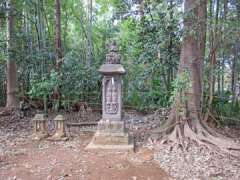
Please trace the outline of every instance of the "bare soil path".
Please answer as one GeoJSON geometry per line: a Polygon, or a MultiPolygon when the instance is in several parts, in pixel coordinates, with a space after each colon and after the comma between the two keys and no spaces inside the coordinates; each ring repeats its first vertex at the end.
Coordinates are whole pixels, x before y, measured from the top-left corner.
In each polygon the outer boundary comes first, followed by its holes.
{"type": "MultiPolygon", "coordinates": [[[[123,152],[117,151],[86,151],[85,148],[92,138],[93,134],[80,133],[79,129],[72,129],[71,135],[75,137],[68,141],[56,142],[51,142],[46,140],[38,142],[33,142],[30,138],[32,132],[31,117],[35,114],[21,119],[18,114],[14,113],[10,116],[0,117],[0,180],[97,180],[142,180],[189,179],[221,179],[225,180],[234,179],[239,179],[240,165],[240,158],[232,158],[218,154],[214,154],[210,151],[201,147],[194,146],[187,151],[183,151],[176,149],[170,150],[169,146],[157,146],[151,147],[151,143],[147,141],[152,129],[159,127],[162,119],[166,116],[166,113],[151,114],[147,115],[131,112],[125,113],[126,125],[132,135],[134,135],[137,149],[136,153],[123,152]]],[[[232,138],[240,143],[240,127],[225,127],[216,130],[221,133],[232,138]]],[[[65,113],[66,119],[79,119],[79,113],[65,113]]],[[[57,114],[49,114],[49,120],[54,118],[57,114]]],[[[49,129],[51,131],[52,127],[50,122],[49,129]]]]}
{"type": "Polygon", "coordinates": [[[0,179],[5,180],[59,180],[67,179],[72,180],[159,180],[170,179],[168,175],[153,162],[153,152],[146,149],[139,149],[137,153],[112,151],[88,151],[84,150],[85,147],[89,142],[92,136],[91,134],[85,134],[65,142],[52,142],[48,141],[34,142],[29,138],[19,137],[12,139],[10,144],[6,145],[4,152],[0,159],[0,179]]]}

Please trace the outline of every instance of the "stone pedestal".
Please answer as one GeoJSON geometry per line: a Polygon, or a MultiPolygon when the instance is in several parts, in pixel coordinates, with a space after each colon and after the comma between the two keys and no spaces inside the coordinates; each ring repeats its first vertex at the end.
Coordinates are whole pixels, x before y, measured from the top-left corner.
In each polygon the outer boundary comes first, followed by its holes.
{"type": "Polygon", "coordinates": [[[98,124],[98,129],[89,145],[85,148],[88,149],[103,149],[127,150],[132,151],[134,150],[133,139],[128,133],[126,129],[125,130],[124,122],[122,121],[115,121],[103,120],[102,118],[98,124]]]}
{"type": "Polygon", "coordinates": [[[118,50],[115,42],[113,42],[110,47],[110,51],[106,57],[106,63],[100,67],[99,72],[103,75],[102,86],[102,118],[99,122],[97,131],[94,136],[91,142],[86,149],[106,149],[129,150],[133,150],[134,146],[133,145],[133,138],[130,137],[125,127],[125,123],[122,119],[122,77],[125,73],[125,69],[123,67],[120,63],[120,55],[118,54],[118,50]]]}
{"type": "Polygon", "coordinates": [[[32,140],[41,140],[48,137],[49,135],[47,129],[47,122],[45,118],[44,114],[36,114],[34,118],[32,119],[34,128],[33,131],[32,140]]]}
{"type": "Polygon", "coordinates": [[[54,118],[55,126],[55,132],[53,136],[48,139],[49,140],[57,141],[62,140],[67,140],[65,128],[65,119],[63,115],[58,115],[54,118]]]}
{"type": "Polygon", "coordinates": [[[129,135],[124,127],[124,122],[120,121],[107,121],[101,120],[98,124],[98,129],[94,137],[94,142],[95,144],[110,145],[125,145],[130,143],[129,135]]]}

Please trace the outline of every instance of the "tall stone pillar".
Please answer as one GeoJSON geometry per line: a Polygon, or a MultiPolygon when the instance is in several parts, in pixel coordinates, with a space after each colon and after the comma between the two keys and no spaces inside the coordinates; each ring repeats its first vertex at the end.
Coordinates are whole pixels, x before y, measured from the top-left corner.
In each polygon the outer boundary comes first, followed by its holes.
{"type": "Polygon", "coordinates": [[[110,46],[109,52],[106,56],[106,63],[100,67],[99,72],[103,75],[102,84],[102,118],[99,122],[97,131],[94,136],[91,142],[87,147],[87,149],[96,149],[98,148],[102,149],[106,149],[133,150],[133,140],[129,135],[125,127],[125,124],[122,118],[122,93],[123,85],[122,76],[126,73],[124,67],[120,63],[121,56],[118,53],[118,49],[116,43],[112,42],[110,46]]]}

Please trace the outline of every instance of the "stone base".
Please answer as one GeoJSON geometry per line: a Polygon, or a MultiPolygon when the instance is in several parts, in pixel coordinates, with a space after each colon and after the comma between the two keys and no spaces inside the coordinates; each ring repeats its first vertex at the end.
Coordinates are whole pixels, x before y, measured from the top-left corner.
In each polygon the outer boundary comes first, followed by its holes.
{"type": "Polygon", "coordinates": [[[134,149],[134,147],[133,138],[129,136],[124,127],[124,122],[118,121],[114,121],[108,122],[110,121],[105,121],[101,120],[98,124],[98,129],[89,145],[85,148],[88,149],[97,149],[122,150],[126,150],[133,151],[134,149]]]}
{"type": "Polygon", "coordinates": [[[134,146],[133,144],[121,145],[103,145],[95,144],[92,140],[87,146],[85,149],[88,150],[100,149],[107,150],[116,150],[125,151],[129,151],[133,152],[134,150],[134,146]]]}
{"type": "Polygon", "coordinates": [[[48,133],[44,132],[46,133],[42,132],[35,132],[31,137],[32,140],[35,141],[39,141],[48,137],[49,136],[48,133]]]}
{"type": "Polygon", "coordinates": [[[67,138],[65,132],[61,131],[59,131],[55,132],[55,134],[51,137],[50,137],[46,140],[53,141],[64,141],[68,140],[68,136],[67,138]]]}

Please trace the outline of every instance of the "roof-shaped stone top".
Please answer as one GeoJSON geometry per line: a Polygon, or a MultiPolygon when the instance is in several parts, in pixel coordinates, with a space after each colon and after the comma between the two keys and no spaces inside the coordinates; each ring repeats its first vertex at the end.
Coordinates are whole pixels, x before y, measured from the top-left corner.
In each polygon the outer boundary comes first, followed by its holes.
{"type": "Polygon", "coordinates": [[[36,114],[32,120],[35,121],[45,121],[46,119],[45,120],[45,115],[43,114],[36,114]]]}
{"type": "Polygon", "coordinates": [[[54,119],[54,121],[65,121],[65,117],[64,116],[59,114],[60,115],[57,115],[54,119]]]}
{"type": "Polygon", "coordinates": [[[120,54],[118,53],[118,49],[116,41],[112,41],[109,45],[109,52],[106,56],[106,60],[105,64],[101,65],[99,72],[104,75],[119,74],[125,74],[126,72],[123,66],[120,64],[121,58],[120,54]]]}
{"type": "Polygon", "coordinates": [[[124,68],[121,64],[105,64],[101,65],[101,66],[99,70],[100,73],[105,75],[118,74],[125,74],[126,72],[124,68]]]}

